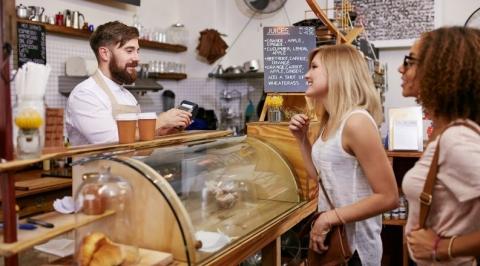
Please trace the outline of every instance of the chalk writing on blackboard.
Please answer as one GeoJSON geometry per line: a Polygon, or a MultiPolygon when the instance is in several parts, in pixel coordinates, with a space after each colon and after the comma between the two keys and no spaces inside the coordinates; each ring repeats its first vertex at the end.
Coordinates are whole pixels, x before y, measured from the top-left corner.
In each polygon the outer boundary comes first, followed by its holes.
{"type": "Polygon", "coordinates": [[[34,24],[19,22],[17,25],[18,47],[18,66],[21,67],[24,63],[29,62],[33,62],[41,64],[46,64],[46,35],[45,30],[43,26],[34,24]]]}
{"type": "Polygon", "coordinates": [[[264,27],[264,72],[265,70],[264,86],[266,92],[304,92],[307,86],[304,77],[308,69],[308,54],[316,45],[315,29],[312,27],[296,27],[288,26],[286,27],[264,27]]]}

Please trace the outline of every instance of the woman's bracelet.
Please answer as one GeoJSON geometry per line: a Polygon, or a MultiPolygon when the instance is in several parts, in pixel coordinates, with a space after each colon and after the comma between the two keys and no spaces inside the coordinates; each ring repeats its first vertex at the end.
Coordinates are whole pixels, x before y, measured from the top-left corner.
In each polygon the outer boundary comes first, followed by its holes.
{"type": "Polygon", "coordinates": [[[452,253],[452,248],[454,240],[458,237],[455,235],[451,237],[449,242],[448,249],[448,255],[450,259],[453,259],[454,257],[452,253]]]}

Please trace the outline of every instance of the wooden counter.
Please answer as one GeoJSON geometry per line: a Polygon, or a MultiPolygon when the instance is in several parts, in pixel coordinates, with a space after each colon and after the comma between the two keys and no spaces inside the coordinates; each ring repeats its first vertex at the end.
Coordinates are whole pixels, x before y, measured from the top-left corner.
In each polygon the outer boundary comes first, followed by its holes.
{"type": "MultiPolygon", "coordinates": [[[[98,145],[83,146],[46,152],[41,156],[37,158],[25,160],[16,160],[0,163],[0,179],[1,183],[2,207],[4,218],[4,224],[2,242],[5,244],[0,248],[3,255],[12,255],[4,258],[5,265],[18,265],[18,257],[16,253],[21,250],[29,247],[33,244],[38,243],[39,239],[44,241],[55,235],[29,236],[25,236],[17,232],[17,225],[15,207],[16,203],[15,186],[15,172],[28,167],[35,163],[41,162],[45,160],[77,156],[106,153],[120,153],[143,149],[153,148],[203,140],[214,138],[225,137],[232,134],[230,131],[189,131],[178,134],[159,137],[151,141],[138,142],[130,144],[120,144],[98,145]]],[[[70,224],[64,228],[62,226],[62,231],[69,229],[70,224]]]]}

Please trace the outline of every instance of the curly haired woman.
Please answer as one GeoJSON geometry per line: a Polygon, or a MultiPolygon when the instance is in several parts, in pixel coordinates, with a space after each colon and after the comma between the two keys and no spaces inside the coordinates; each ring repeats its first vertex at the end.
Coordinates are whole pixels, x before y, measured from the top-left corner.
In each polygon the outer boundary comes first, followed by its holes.
{"type": "Polygon", "coordinates": [[[416,97],[418,101],[432,117],[435,129],[432,139],[421,158],[410,171],[406,173],[402,186],[404,192],[409,202],[409,215],[406,228],[408,244],[413,259],[420,265],[476,265],[474,257],[480,255],[480,137],[475,129],[480,130],[480,47],[480,30],[460,27],[451,27],[438,29],[424,34],[414,45],[399,70],[402,75],[403,96],[416,97]],[[441,146],[438,163],[439,168],[433,192],[433,198],[426,224],[427,230],[419,228],[419,216],[420,204],[419,200],[437,145],[441,146]],[[464,125],[449,127],[455,121],[467,122],[473,129],[464,125]],[[443,131],[440,143],[438,136],[443,131]]]}

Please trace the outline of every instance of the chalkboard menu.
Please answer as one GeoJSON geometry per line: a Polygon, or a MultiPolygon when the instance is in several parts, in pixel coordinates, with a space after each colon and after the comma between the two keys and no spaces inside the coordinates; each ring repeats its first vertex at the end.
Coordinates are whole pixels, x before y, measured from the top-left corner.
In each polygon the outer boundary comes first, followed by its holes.
{"type": "Polygon", "coordinates": [[[305,92],[307,85],[304,76],[308,70],[308,55],[310,51],[316,47],[316,39],[314,27],[299,27],[288,26],[284,27],[264,27],[263,31],[264,43],[264,70],[265,74],[264,83],[265,92],[305,92]]]}
{"type": "Polygon", "coordinates": [[[18,67],[20,67],[25,63],[30,61],[41,64],[46,64],[46,35],[44,27],[40,25],[27,23],[18,22],[17,26],[18,46],[18,67]]]}

